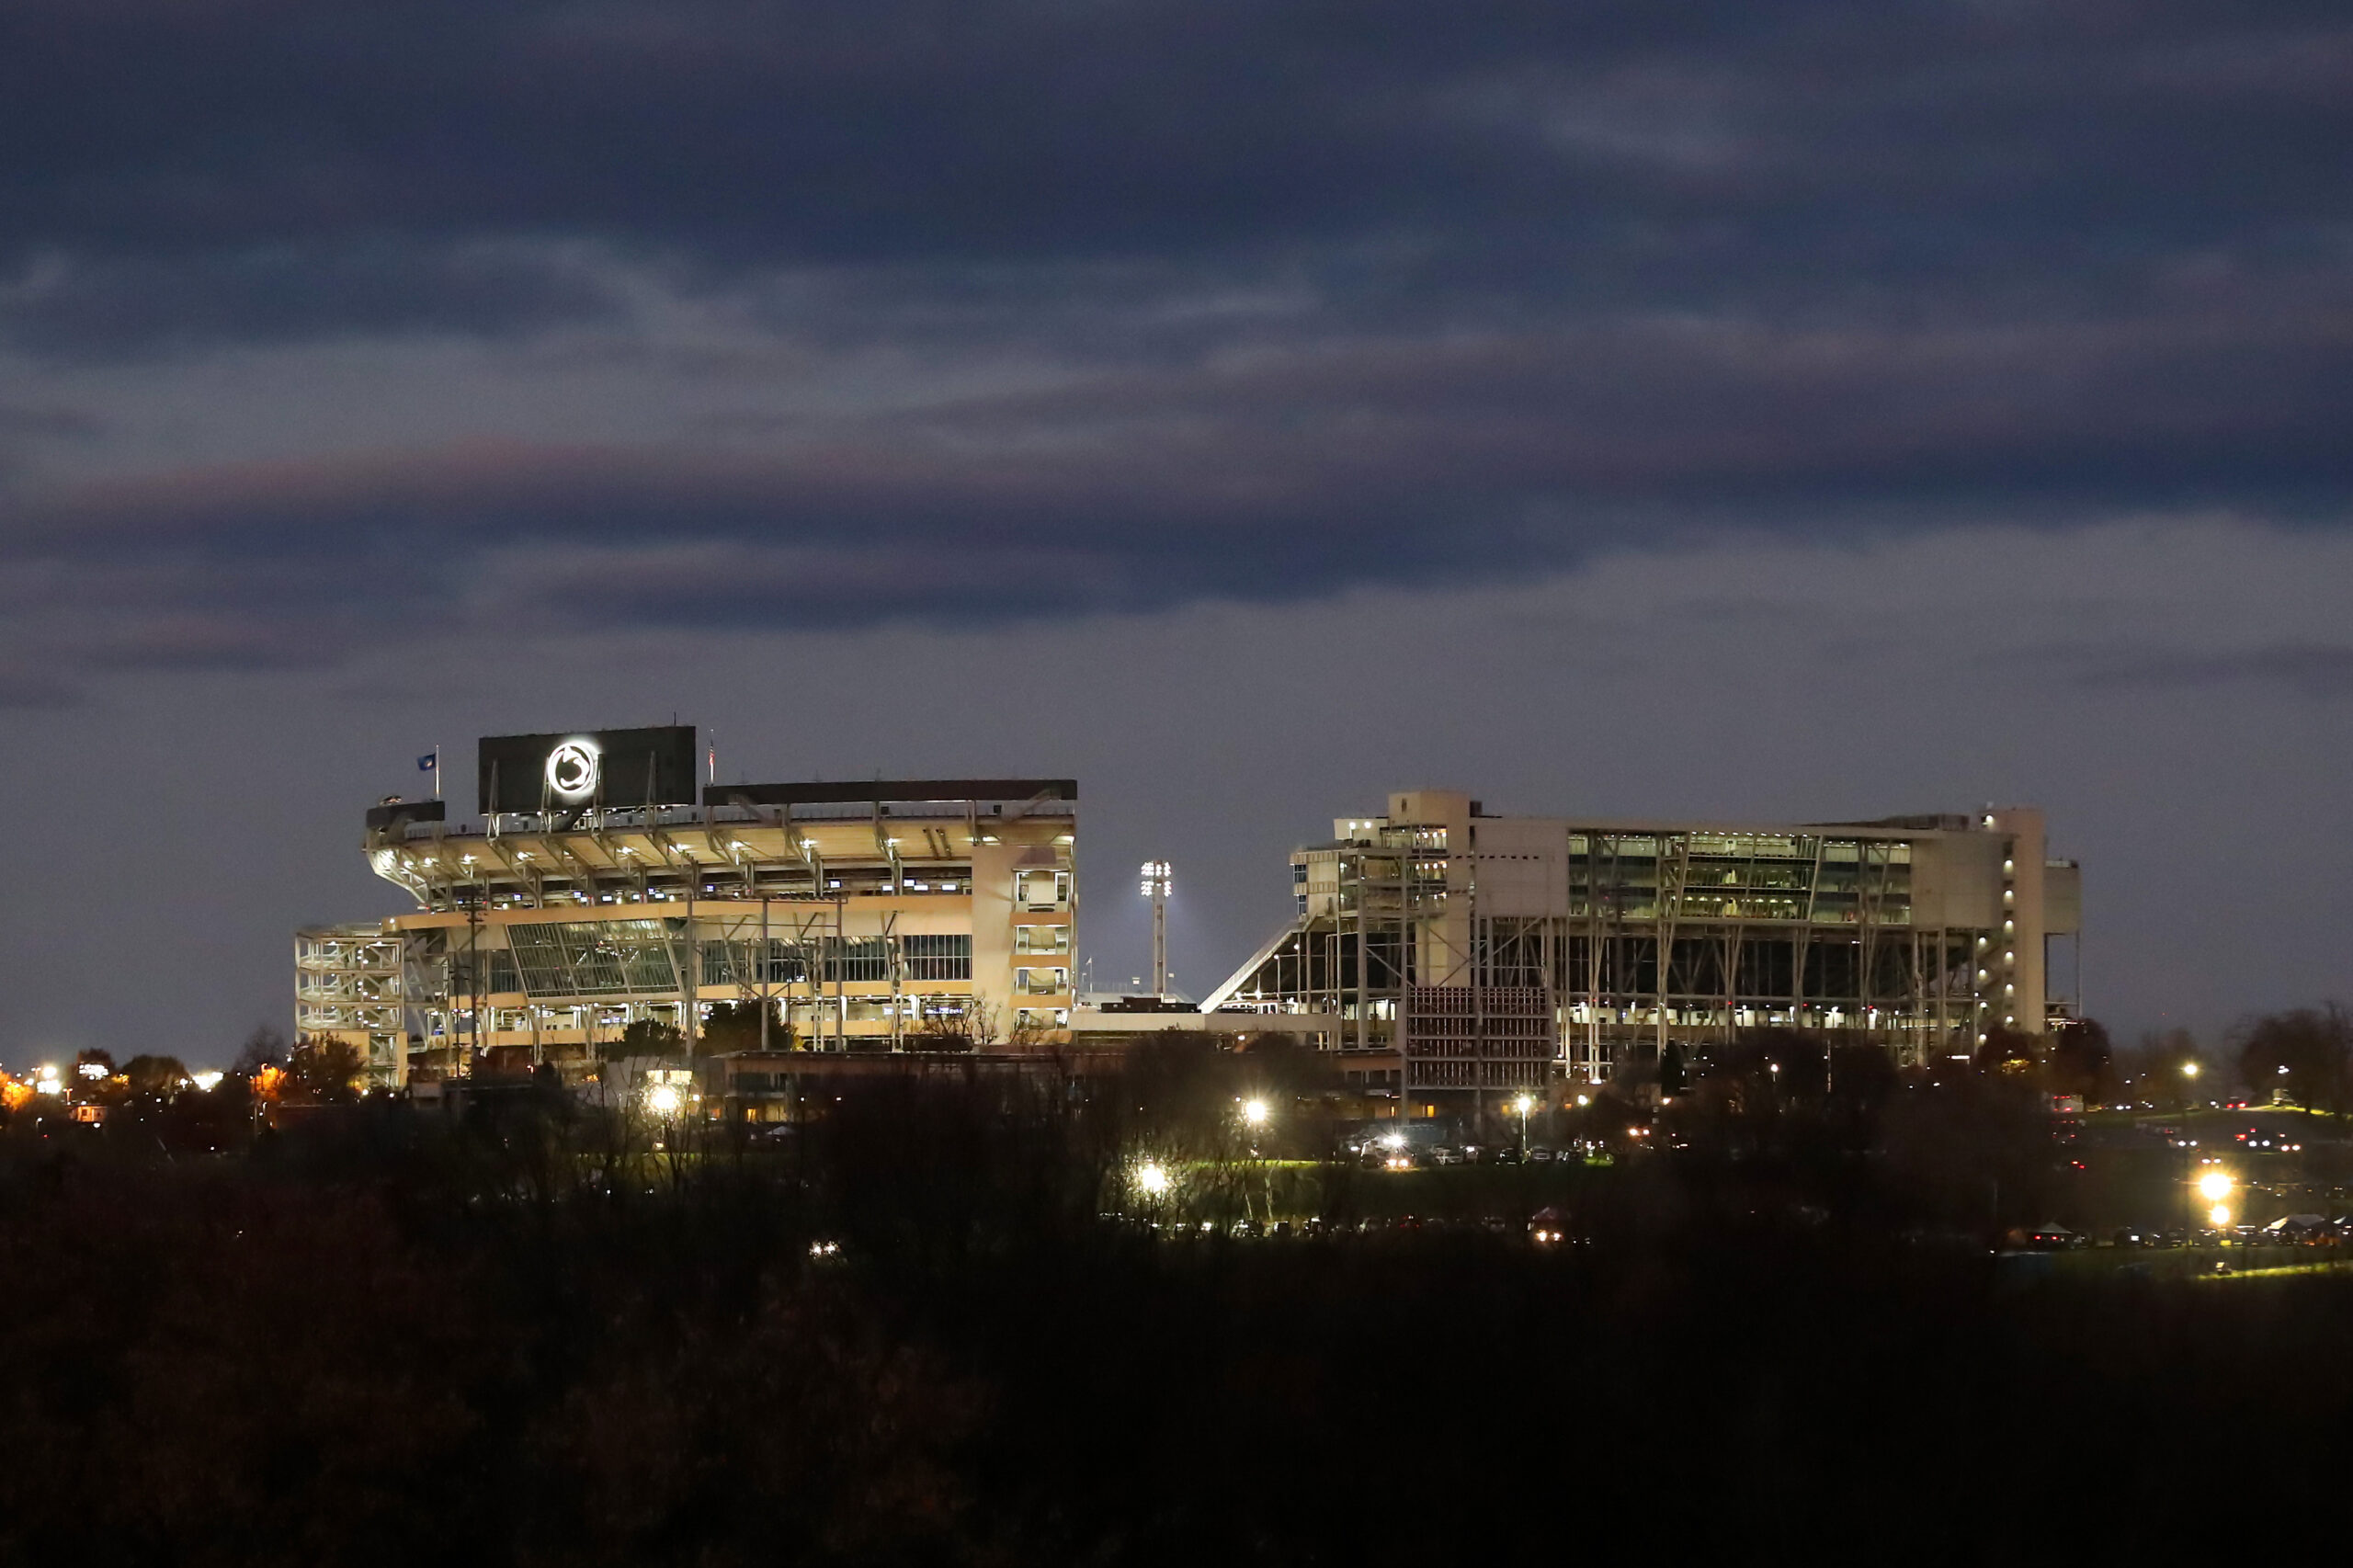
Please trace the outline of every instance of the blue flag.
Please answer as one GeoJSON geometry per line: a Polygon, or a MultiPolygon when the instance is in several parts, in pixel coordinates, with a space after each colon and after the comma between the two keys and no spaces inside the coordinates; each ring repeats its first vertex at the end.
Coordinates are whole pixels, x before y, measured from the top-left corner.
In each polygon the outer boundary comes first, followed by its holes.
{"type": "Polygon", "coordinates": [[[419,756],[417,760],[417,767],[420,771],[432,772],[438,768],[438,754],[429,753],[419,756]]]}

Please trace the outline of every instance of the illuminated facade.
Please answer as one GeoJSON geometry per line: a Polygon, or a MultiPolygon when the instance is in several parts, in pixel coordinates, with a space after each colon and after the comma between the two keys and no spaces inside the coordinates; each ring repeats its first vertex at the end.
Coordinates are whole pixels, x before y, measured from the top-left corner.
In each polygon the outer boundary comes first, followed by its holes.
{"type": "Polygon", "coordinates": [[[1519,1089],[1558,1075],[1599,1083],[1631,1044],[1703,1046],[1746,1028],[1780,1026],[1884,1043],[1904,1062],[1971,1051],[1996,1028],[2038,1034],[2074,1004],[2051,998],[2049,939],[2073,939],[2079,924],[2079,872],[2074,862],[2048,858],[2041,813],[2028,808],[1854,824],[1759,826],[1487,816],[1466,794],[1431,790],[1392,795],[1386,815],[1336,820],[1334,839],[1291,855],[1297,918],[1205,1002],[1205,1009],[1294,1015],[1343,1059],[1350,1080],[1413,1094],[1519,1089]]]}
{"type": "MultiPolygon", "coordinates": [[[[969,1041],[983,1048],[1066,1040],[1075,921],[1075,789],[1071,780],[1001,779],[709,787],[699,805],[611,805],[590,798],[449,824],[438,801],[389,802],[369,812],[365,847],[371,869],[412,897],[415,909],[379,922],[302,930],[297,937],[297,1032],[346,1040],[364,1054],[374,1081],[399,1085],[415,1069],[460,1074],[481,1064],[586,1063],[642,1020],[696,1031],[715,1003],[778,1003],[798,1045],[820,1051],[887,1051],[969,1041]]],[[[546,756],[550,785],[593,778],[563,742],[546,756]]]]}

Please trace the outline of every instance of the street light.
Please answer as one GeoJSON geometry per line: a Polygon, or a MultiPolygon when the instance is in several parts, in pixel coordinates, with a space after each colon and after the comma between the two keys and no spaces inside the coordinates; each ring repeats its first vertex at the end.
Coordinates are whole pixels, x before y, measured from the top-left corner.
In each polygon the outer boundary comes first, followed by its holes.
{"type": "Polygon", "coordinates": [[[2232,1176],[2222,1169],[2213,1168],[2206,1171],[2197,1179],[2196,1187],[2200,1196],[2211,1205],[2207,1212],[2207,1219],[2211,1227],[2219,1232],[2232,1221],[2232,1210],[2226,1200],[2234,1191],[2235,1184],[2232,1176]]]}
{"type": "Polygon", "coordinates": [[[2187,1061],[2182,1065],[2181,1070],[2185,1077],[2193,1079],[2199,1076],[2200,1070],[2200,1064],[2194,1061],[2187,1061]]]}
{"type": "Polygon", "coordinates": [[[675,1085],[664,1084],[652,1087],[647,1094],[648,1106],[658,1115],[668,1117],[677,1113],[683,1103],[681,1093],[675,1085]]]}
{"type": "Polygon", "coordinates": [[[1523,1092],[1515,1098],[1512,1106],[1520,1118],[1520,1154],[1525,1158],[1528,1142],[1528,1120],[1535,1104],[1533,1097],[1523,1092]]]}
{"type": "Polygon", "coordinates": [[[1269,1111],[1267,1105],[1263,1099],[1254,1098],[1244,1104],[1243,1114],[1245,1121],[1253,1128],[1263,1126],[1268,1119],[1269,1111]]]}
{"type": "Polygon", "coordinates": [[[1171,1179],[1165,1168],[1157,1162],[1146,1162],[1136,1170],[1134,1180],[1138,1190],[1148,1197],[1157,1197],[1166,1193],[1171,1184],[1171,1179]]]}

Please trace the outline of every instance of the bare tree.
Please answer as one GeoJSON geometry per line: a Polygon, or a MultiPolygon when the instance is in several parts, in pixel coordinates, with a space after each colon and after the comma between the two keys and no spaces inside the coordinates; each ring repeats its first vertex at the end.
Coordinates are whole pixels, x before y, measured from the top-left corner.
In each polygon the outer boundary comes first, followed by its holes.
{"type": "Polygon", "coordinates": [[[256,1027],[246,1038],[233,1063],[232,1072],[241,1076],[247,1076],[266,1066],[283,1066],[289,1059],[288,1046],[284,1036],[266,1024],[256,1027]]]}

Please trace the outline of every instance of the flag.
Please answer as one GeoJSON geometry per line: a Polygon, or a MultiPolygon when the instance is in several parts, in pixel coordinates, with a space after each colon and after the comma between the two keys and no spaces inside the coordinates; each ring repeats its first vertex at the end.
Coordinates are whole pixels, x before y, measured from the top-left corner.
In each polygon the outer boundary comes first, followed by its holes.
{"type": "Polygon", "coordinates": [[[417,757],[417,767],[419,771],[433,772],[438,769],[438,753],[427,753],[417,757]]]}

